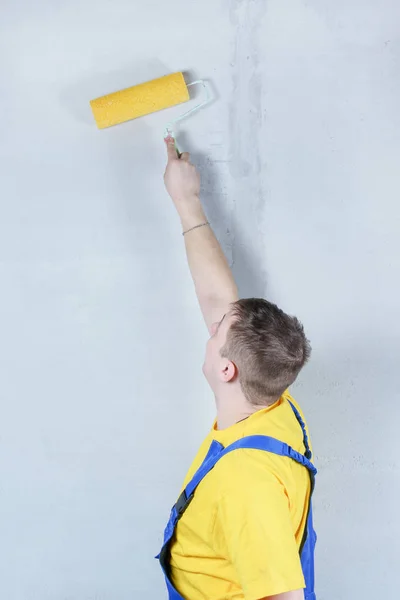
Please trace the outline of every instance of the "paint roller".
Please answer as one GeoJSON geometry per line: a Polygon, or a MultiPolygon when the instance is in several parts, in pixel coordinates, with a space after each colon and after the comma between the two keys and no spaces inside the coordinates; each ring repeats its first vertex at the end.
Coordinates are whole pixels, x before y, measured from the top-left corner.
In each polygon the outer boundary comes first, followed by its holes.
{"type": "Polygon", "coordinates": [[[200,103],[168,123],[165,129],[164,137],[171,136],[175,138],[173,125],[197,111],[211,101],[211,93],[208,83],[203,80],[197,80],[187,84],[181,71],[113,93],[100,97],[90,102],[95,121],[99,129],[106,128],[186,102],[190,99],[189,88],[196,85],[201,85],[204,90],[204,98],[200,103]]]}

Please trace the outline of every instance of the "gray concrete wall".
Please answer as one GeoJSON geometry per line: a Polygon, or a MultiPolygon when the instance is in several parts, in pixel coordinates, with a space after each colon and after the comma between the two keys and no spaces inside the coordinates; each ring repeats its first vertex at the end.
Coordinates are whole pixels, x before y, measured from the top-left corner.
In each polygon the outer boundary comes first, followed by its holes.
{"type": "Polygon", "coordinates": [[[400,84],[399,2],[392,0],[272,0],[132,1],[114,0],[5,2],[0,7],[0,166],[1,188],[0,249],[0,388],[1,400],[0,431],[0,597],[5,600],[156,600],[165,596],[155,560],[163,525],[185,470],[213,416],[213,403],[200,369],[206,337],[187,270],[178,220],[163,187],[163,126],[180,108],[100,132],[95,128],[88,104],[91,98],[180,69],[212,80],[217,102],[182,126],[181,143],[191,150],[203,176],[204,198],[214,225],[234,269],[243,295],[266,295],[303,320],[314,348],[313,359],[294,391],[308,415],[320,470],[315,509],[318,532],[318,596],[319,600],[398,599],[399,515],[399,394],[396,384],[399,356],[400,84]]]}

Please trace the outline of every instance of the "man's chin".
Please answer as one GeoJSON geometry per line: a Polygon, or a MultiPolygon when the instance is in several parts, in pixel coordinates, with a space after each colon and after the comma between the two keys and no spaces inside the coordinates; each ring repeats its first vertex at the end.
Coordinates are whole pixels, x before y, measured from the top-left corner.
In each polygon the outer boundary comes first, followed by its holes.
{"type": "Polygon", "coordinates": [[[209,384],[210,384],[210,379],[207,367],[205,363],[204,363],[202,367],[202,371],[204,376],[209,384]]]}

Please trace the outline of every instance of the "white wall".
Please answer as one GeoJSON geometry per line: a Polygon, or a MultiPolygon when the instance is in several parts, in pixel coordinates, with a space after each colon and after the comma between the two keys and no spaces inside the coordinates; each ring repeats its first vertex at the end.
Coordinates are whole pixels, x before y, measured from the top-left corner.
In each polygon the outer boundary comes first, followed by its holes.
{"type": "Polygon", "coordinates": [[[400,546],[398,437],[399,285],[400,148],[399,7],[397,0],[246,0],[97,1],[3,0],[0,10],[0,165],[1,187],[0,246],[0,385],[1,403],[0,426],[0,598],[8,600],[157,600],[165,596],[154,555],[160,543],[162,528],[185,471],[213,415],[212,399],[200,372],[205,335],[186,266],[178,221],[161,182],[164,165],[163,126],[180,108],[103,131],[96,130],[88,104],[91,98],[179,69],[212,80],[218,101],[182,126],[181,143],[191,150],[203,174],[204,198],[216,230],[232,263],[243,295],[266,295],[303,320],[314,347],[313,359],[295,390],[309,417],[320,471],[315,509],[318,531],[318,600],[398,599],[397,569],[400,546]]]}

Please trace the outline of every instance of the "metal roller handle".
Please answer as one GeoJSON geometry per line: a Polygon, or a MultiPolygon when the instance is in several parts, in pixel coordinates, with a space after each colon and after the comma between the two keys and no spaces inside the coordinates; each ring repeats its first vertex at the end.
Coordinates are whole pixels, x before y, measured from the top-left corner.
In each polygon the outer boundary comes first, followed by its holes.
{"type": "MultiPolygon", "coordinates": [[[[210,86],[208,82],[204,80],[197,80],[187,84],[188,88],[195,85],[202,85],[204,90],[205,94],[203,101],[197,105],[176,118],[168,123],[166,126],[164,134],[164,138],[169,137],[173,137],[175,140],[174,126],[176,123],[186,118],[199,110],[209,103],[212,99],[212,95],[210,86]]],[[[179,153],[178,147],[177,152],[179,153]]]]}

